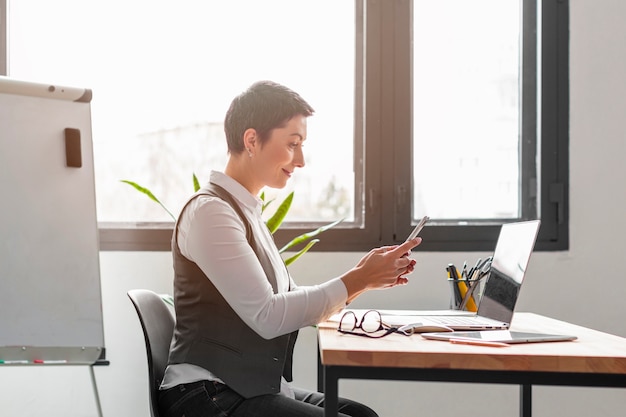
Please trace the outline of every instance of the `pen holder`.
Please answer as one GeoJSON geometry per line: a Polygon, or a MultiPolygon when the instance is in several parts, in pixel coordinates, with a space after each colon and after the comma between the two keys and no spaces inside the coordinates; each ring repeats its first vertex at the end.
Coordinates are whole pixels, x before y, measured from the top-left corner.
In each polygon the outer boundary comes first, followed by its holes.
{"type": "Polygon", "coordinates": [[[464,278],[457,279],[449,278],[448,281],[450,284],[451,291],[450,302],[450,308],[454,310],[462,310],[476,312],[482,293],[482,279],[474,280],[468,280],[464,278]]]}

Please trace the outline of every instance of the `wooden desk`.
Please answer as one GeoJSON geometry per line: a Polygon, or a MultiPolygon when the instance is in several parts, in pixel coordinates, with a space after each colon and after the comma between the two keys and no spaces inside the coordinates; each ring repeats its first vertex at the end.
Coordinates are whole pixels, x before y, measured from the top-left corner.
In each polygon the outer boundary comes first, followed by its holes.
{"type": "Polygon", "coordinates": [[[318,377],[318,388],[325,393],[325,417],[337,416],[338,382],[339,378],[490,383],[520,384],[520,416],[531,417],[531,385],[591,386],[602,387],[626,387],[626,339],[531,313],[516,313],[511,330],[577,335],[578,341],[567,342],[521,344],[503,348],[461,345],[440,341],[427,340],[418,335],[408,336],[393,334],[381,339],[373,339],[338,333],[334,322],[321,324],[318,331],[320,366],[318,377]]]}

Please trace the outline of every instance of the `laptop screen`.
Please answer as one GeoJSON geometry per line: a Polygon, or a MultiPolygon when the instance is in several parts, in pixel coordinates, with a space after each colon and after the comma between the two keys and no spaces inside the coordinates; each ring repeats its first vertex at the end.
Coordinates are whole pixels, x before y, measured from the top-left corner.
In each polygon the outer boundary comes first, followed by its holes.
{"type": "Polygon", "coordinates": [[[477,314],[481,316],[490,318],[507,323],[511,322],[523,279],[534,247],[540,223],[538,220],[513,223],[506,223],[502,225],[494,253],[490,272],[485,283],[482,296],[477,314]]]}

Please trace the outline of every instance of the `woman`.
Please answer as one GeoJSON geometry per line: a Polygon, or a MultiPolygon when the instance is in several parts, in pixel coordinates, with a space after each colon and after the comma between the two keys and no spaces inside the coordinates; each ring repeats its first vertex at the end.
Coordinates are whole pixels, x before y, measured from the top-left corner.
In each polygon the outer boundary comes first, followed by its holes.
{"type": "MultiPolygon", "coordinates": [[[[250,417],[323,416],[323,395],[291,387],[291,360],[298,329],[318,323],[343,308],[360,294],[368,290],[386,288],[406,283],[405,275],[413,271],[415,261],[405,255],[422,241],[418,237],[399,246],[373,249],[354,267],[340,276],[317,286],[298,287],[291,278],[261,216],[262,203],[257,196],[263,187],[283,188],[296,169],[304,166],[303,145],[307,135],[306,119],[314,113],[312,107],[292,90],[272,82],[258,82],[234,99],[225,117],[225,128],[229,157],[224,173],[212,171],[209,183],[191,198],[181,212],[173,234],[172,247],[175,274],[174,287],[176,326],[168,364],[160,393],[160,409],[165,417],[219,416],[250,417]]],[[[375,413],[367,407],[349,400],[340,399],[339,410],[342,416],[375,417],[375,413]]]]}

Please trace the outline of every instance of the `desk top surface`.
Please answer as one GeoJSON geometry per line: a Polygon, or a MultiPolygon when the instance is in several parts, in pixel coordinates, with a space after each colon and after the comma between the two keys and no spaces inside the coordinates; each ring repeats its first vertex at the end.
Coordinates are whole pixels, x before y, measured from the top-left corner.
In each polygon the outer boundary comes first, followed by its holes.
{"type": "Polygon", "coordinates": [[[511,330],[560,334],[570,334],[578,337],[576,341],[515,344],[504,348],[455,344],[444,341],[427,340],[417,334],[410,336],[392,334],[380,339],[374,339],[339,333],[336,329],[336,323],[327,322],[319,325],[319,342],[322,365],[375,367],[430,368],[453,369],[519,371],[597,373],[626,374],[626,338],[605,333],[531,313],[516,313],[511,330]]]}

